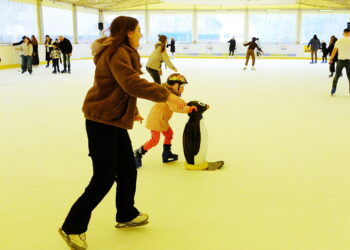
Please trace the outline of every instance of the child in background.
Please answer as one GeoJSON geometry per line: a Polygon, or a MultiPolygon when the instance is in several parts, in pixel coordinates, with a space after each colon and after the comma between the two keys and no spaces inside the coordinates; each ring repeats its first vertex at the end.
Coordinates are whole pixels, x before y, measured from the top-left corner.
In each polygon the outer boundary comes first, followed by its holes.
{"type": "MultiPolygon", "coordinates": [[[[171,143],[173,136],[173,132],[169,124],[169,120],[171,119],[173,112],[184,113],[190,113],[198,108],[194,106],[187,106],[182,109],[177,109],[170,104],[166,102],[161,103],[156,103],[152,108],[147,118],[147,122],[146,127],[151,130],[151,139],[139,148],[134,151],[135,161],[138,168],[142,166],[142,162],[141,157],[146,153],[152,148],[157,145],[160,139],[160,132],[164,135],[165,139],[164,140],[162,158],[164,163],[169,162],[175,161],[178,159],[178,155],[171,153],[171,143]]],[[[169,76],[166,83],[163,84],[170,92],[180,97],[184,89],[184,84],[188,84],[186,78],[182,75],[178,73],[174,73],[169,76]]]]}
{"type": "Polygon", "coordinates": [[[58,45],[55,41],[55,43],[53,43],[52,48],[53,48],[51,52],[50,56],[53,62],[54,71],[52,72],[53,74],[60,73],[59,64],[59,59],[62,63],[61,57],[61,53],[58,47],[58,45]]]}
{"type": "Polygon", "coordinates": [[[322,41],[321,44],[321,49],[323,54],[322,59],[322,63],[327,63],[327,56],[328,52],[327,45],[325,41],[322,41]]]}
{"type": "Polygon", "coordinates": [[[33,47],[29,38],[25,36],[23,40],[24,42],[20,44],[20,46],[15,49],[22,51],[22,56],[21,54],[22,60],[21,66],[22,70],[22,74],[26,72],[28,69],[29,74],[32,74],[32,61],[33,47]]]}

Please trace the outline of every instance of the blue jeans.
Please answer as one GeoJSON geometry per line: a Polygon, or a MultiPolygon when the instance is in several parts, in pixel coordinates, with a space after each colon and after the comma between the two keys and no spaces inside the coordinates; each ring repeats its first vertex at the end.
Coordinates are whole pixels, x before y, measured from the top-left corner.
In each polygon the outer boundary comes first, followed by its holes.
{"type": "Polygon", "coordinates": [[[338,59],[336,69],[336,73],[333,79],[333,86],[331,87],[336,88],[337,86],[338,80],[344,67],[346,68],[347,77],[349,82],[349,88],[350,86],[350,60],[342,60],[338,59]]]}
{"type": "Polygon", "coordinates": [[[22,56],[22,61],[21,65],[22,73],[26,72],[28,70],[29,73],[32,73],[32,56],[26,56],[22,55],[21,58],[22,56]]]}

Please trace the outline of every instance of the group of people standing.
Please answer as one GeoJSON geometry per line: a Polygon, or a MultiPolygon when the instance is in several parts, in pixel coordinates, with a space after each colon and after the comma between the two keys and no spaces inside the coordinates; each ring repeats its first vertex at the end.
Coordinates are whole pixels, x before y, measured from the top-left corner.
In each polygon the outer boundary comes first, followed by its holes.
{"type": "MultiPolygon", "coordinates": [[[[49,67],[50,62],[52,59],[52,64],[55,70],[51,73],[70,73],[71,71],[70,56],[71,58],[73,48],[71,42],[66,38],[62,36],[59,36],[58,39],[54,40],[48,35],[46,35],[44,44],[45,46],[45,59],[47,63],[46,67],[49,67]],[[64,70],[60,72],[59,65],[60,60],[62,63],[61,53],[63,57],[63,62],[64,70]]],[[[21,51],[21,64],[22,74],[27,71],[32,75],[32,67],[39,65],[38,41],[34,35],[31,35],[31,40],[28,36],[23,36],[21,41],[12,44],[13,46],[17,46],[16,49],[21,51]]]]}
{"type": "Polygon", "coordinates": [[[45,38],[45,44],[44,42],[46,55],[45,58],[47,63],[45,67],[49,67],[51,59],[54,70],[52,73],[71,73],[71,69],[70,56],[71,58],[73,48],[71,43],[70,40],[62,36],[59,36],[58,39],[54,40],[48,35],[46,35],[45,38]],[[62,64],[62,61],[61,54],[63,58],[63,65],[64,69],[60,72],[59,64],[59,60],[62,64]]]}

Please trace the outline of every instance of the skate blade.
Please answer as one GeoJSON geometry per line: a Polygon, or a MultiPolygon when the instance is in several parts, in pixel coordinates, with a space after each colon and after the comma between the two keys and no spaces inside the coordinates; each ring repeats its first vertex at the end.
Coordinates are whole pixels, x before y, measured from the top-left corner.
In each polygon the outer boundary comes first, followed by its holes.
{"type": "Polygon", "coordinates": [[[147,221],[142,222],[138,223],[119,223],[114,227],[117,228],[125,228],[136,227],[145,225],[149,223],[148,219],[147,221]]]}
{"type": "Polygon", "coordinates": [[[173,158],[175,159],[166,160],[168,161],[163,161],[163,163],[167,163],[176,161],[180,158],[173,158]]]}
{"type": "Polygon", "coordinates": [[[85,248],[82,248],[73,244],[69,239],[67,235],[63,232],[62,228],[59,228],[59,233],[62,237],[69,247],[70,249],[75,250],[85,250],[85,248]]]}

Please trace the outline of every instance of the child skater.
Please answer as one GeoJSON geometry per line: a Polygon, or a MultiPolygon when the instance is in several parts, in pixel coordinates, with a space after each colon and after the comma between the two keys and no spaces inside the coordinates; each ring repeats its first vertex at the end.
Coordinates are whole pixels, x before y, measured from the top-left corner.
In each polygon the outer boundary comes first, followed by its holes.
{"type": "Polygon", "coordinates": [[[255,55],[254,51],[256,47],[258,50],[259,51],[263,53],[263,52],[259,46],[258,46],[256,42],[258,40],[254,37],[253,37],[251,42],[249,42],[242,45],[247,46],[248,46],[248,48],[246,56],[246,62],[244,67],[243,70],[246,70],[248,65],[249,59],[251,56],[252,58],[252,70],[255,70],[255,55]]]}
{"type": "MultiPolygon", "coordinates": [[[[173,136],[173,132],[170,126],[169,122],[174,112],[181,113],[190,113],[198,109],[194,106],[186,106],[182,109],[176,109],[174,106],[167,102],[162,102],[160,103],[156,103],[152,108],[147,118],[146,127],[151,130],[151,139],[139,148],[134,151],[135,161],[138,168],[142,166],[142,156],[149,151],[149,150],[157,145],[160,139],[160,132],[164,135],[165,139],[164,140],[162,158],[164,163],[178,160],[178,155],[171,153],[171,143],[173,136]]],[[[188,84],[186,78],[182,75],[178,73],[173,73],[167,78],[167,83],[163,84],[170,92],[180,97],[184,89],[184,84],[188,84]]]]}
{"type": "Polygon", "coordinates": [[[53,48],[50,55],[51,58],[53,63],[54,71],[52,72],[53,74],[60,73],[59,64],[59,59],[61,62],[61,53],[58,47],[58,45],[57,43],[53,43],[52,48],[53,48]]]}

